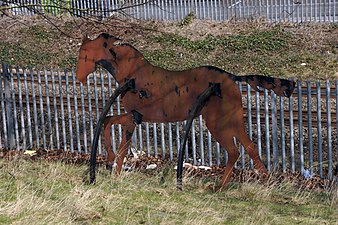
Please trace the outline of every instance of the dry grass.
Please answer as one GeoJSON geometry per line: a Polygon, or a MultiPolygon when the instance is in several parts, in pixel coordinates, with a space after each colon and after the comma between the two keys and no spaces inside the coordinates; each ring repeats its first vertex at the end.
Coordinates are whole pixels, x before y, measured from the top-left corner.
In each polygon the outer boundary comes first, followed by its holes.
{"type": "Polygon", "coordinates": [[[20,159],[8,160],[0,159],[0,166],[1,171],[0,180],[0,223],[7,224],[127,224],[293,224],[297,223],[316,224],[335,224],[338,218],[337,204],[337,190],[319,193],[311,192],[296,188],[292,184],[287,182],[267,184],[263,185],[256,182],[233,183],[223,192],[215,193],[208,188],[214,180],[185,176],[184,183],[185,190],[181,192],[177,191],[175,185],[175,171],[169,168],[169,174],[163,170],[147,172],[126,172],[118,177],[111,175],[100,167],[98,177],[98,182],[95,186],[82,185],[82,174],[86,167],[82,166],[52,162],[41,161],[35,162],[20,159]]]}

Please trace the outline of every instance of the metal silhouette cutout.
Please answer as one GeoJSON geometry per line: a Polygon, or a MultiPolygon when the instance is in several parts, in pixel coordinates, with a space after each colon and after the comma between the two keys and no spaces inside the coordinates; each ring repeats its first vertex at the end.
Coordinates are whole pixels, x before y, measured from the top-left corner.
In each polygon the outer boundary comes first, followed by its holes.
{"type": "Polygon", "coordinates": [[[122,43],[119,38],[103,33],[93,40],[85,38],[80,49],[76,74],[78,80],[84,83],[88,75],[96,70],[96,65],[101,65],[113,76],[120,86],[110,98],[101,114],[96,128],[91,151],[90,182],[95,184],[95,163],[97,143],[104,122],[104,136],[107,153],[107,167],[111,167],[116,157],[111,148],[111,141],[110,128],[112,124],[121,124],[123,128],[122,140],[117,155],[117,164],[116,171],[118,175],[121,171],[123,160],[127,152],[135,126],[143,122],[174,122],[187,120],[184,137],[179,152],[177,176],[178,188],[182,189],[182,175],[183,159],[187,134],[190,129],[193,118],[202,115],[211,134],[228,152],[228,160],[221,183],[221,189],[228,183],[235,163],[239,157],[239,153],[234,141],[233,136],[243,145],[249,155],[253,160],[256,167],[260,173],[267,174],[267,170],[260,159],[256,145],[245,132],[241,94],[236,81],[245,81],[256,91],[263,89],[273,90],[279,96],[290,97],[294,90],[295,82],[287,80],[259,75],[237,76],[213,66],[206,66],[180,71],[170,71],[150,64],[138,50],[131,45],[122,43]],[[122,101],[127,114],[112,116],[106,116],[110,107],[120,93],[122,97],[122,101]]]}

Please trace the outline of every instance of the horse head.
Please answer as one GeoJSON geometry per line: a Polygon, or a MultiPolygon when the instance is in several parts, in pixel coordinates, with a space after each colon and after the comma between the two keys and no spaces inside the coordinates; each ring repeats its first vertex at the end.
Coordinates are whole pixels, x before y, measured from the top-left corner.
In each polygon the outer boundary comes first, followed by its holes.
{"type": "Polygon", "coordinates": [[[116,66],[115,62],[116,58],[115,54],[110,50],[116,41],[120,41],[120,39],[106,33],[101,33],[95,40],[91,40],[86,37],[83,39],[82,44],[79,51],[78,63],[78,67],[76,73],[77,78],[80,82],[85,83],[88,75],[95,71],[97,65],[101,65],[111,73],[115,79],[115,74],[114,69],[116,66]]]}

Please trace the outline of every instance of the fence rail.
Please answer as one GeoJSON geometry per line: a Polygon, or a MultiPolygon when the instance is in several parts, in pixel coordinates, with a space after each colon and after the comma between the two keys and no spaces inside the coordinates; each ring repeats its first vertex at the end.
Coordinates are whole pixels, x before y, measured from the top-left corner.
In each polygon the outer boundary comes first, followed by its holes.
{"type": "Polygon", "coordinates": [[[13,14],[33,14],[38,12],[43,13],[50,13],[56,15],[64,13],[75,16],[94,16],[104,18],[116,15],[120,15],[145,20],[174,20],[172,21],[182,20],[190,14],[194,14],[198,19],[207,19],[219,21],[248,18],[255,18],[266,17],[269,21],[280,22],[288,21],[291,22],[337,22],[338,17],[337,0],[304,0],[300,1],[282,0],[266,0],[262,1],[234,0],[103,0],[97,1],[91,0],[69,1],[71,0],[57,1],[19,0],[13,1],[2,1],[8,2],[10,10],[13,14]]]}
{"type": "MultiPolygon", "coordinates": [[[[88,79],[86,86],[76,81],[74,70],[48,70],[23,69],[2,64],[0,81],[0,148],[23,149],[60,149],[87,153],[90,149],[93,132],[96,122],[106,100],[114,92],[115,82],[104,70],[96,73],[88,79]]],[[[257,143],[260,155],[270,171],[278,169],[305,172],[331,178],[338,163],[337,136],[338,82],[304,82],[298,81],[296,90],[291,99],[280,97],[266,91],[262,93],[253,92],[248,84],[239,84],[242,94],[248,135],[257,143]]],[[[143,123],[136,127],[132,141],[132,146],[138,150],[143,151],[149,156],[166,157],[172,160],[176,158],[183,132],[184,121],[170,124],[143,123]]],[[[227,157],[226,151],[212,138],[203,121],[202,117],[198,117],[194,121],[187,146],[186,160],[195,164],[206,165],[226,165],[227,157]]],[[[121,126],[112,126],[112,144],[115,152],[121,139],[121,126]]],[[[238,146],[242,156],[236,166],[241,168],[252,167],[252,162],[244,152],[243,146],[238,146]]],[[[124,112],[122,103],[118,100],[111,109],[110,114],[120,114],[124,112]]],[[[104,145],[99,143],[99,153],[104,154],[104,145]]]]}

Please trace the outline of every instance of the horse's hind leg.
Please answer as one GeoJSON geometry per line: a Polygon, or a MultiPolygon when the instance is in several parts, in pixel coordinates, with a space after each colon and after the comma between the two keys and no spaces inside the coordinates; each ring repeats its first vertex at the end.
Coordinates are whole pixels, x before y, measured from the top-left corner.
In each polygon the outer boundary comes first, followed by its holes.
{"type": "Polygon", "coordinates": [[[220,190],[228,184],[230,180],[232,174],[233,168],[240,155],[236,146],[234,143],[234,140],[232,136],[227,136],[224,141],[222,146],[225,147],[228,154],[228,161],[222,178],[221,185],[219,190],[220,190]]]}
{"type": "Polygon", "coordinates": [[[245,132],[243,127],[243,130],[239,132],[238,138],[240,142],[244,147],[249,155],[253,160],[256,167],[259,172],[264,174],[268,174],[268,170],[267,172],[265,165],[262,162],[259,155],[258,149],[255,143],[251,140],[250,139],[246,133],[245,132]]]}
{"type": "Polygon", "coordinates": [[[111,146],[111,138],[110,129],[111,125],[116,124],[114,125],[121,124],[122,126],[122,130],[123,130],[121,143],[119,147],[118,156],[118,160],[117,164],[116,171],[118,174],[121,172],[123,161],[128,149],[130,142],[135,126],[132,115],[128,113],[123,115],[106,117],[104,124],[104,138],[108,156],[107,163],[107,168],[109,168],[110,169],[116,157],[115,153],[112,151],[111,146]]]}
{"type": "Polygon", "coordinates": [[[107,117],[105,122],[104,123],[104,142],[106,147],[107,155],[107,161],[106,165],[107,169],[112,170],[112,165],[114,161],[116,156],[114,152],[112,151],[111,144],[111,129],[110,129],[112,124],[116,124],[113,122],[112,123],[114,117],[107,117]]]}

